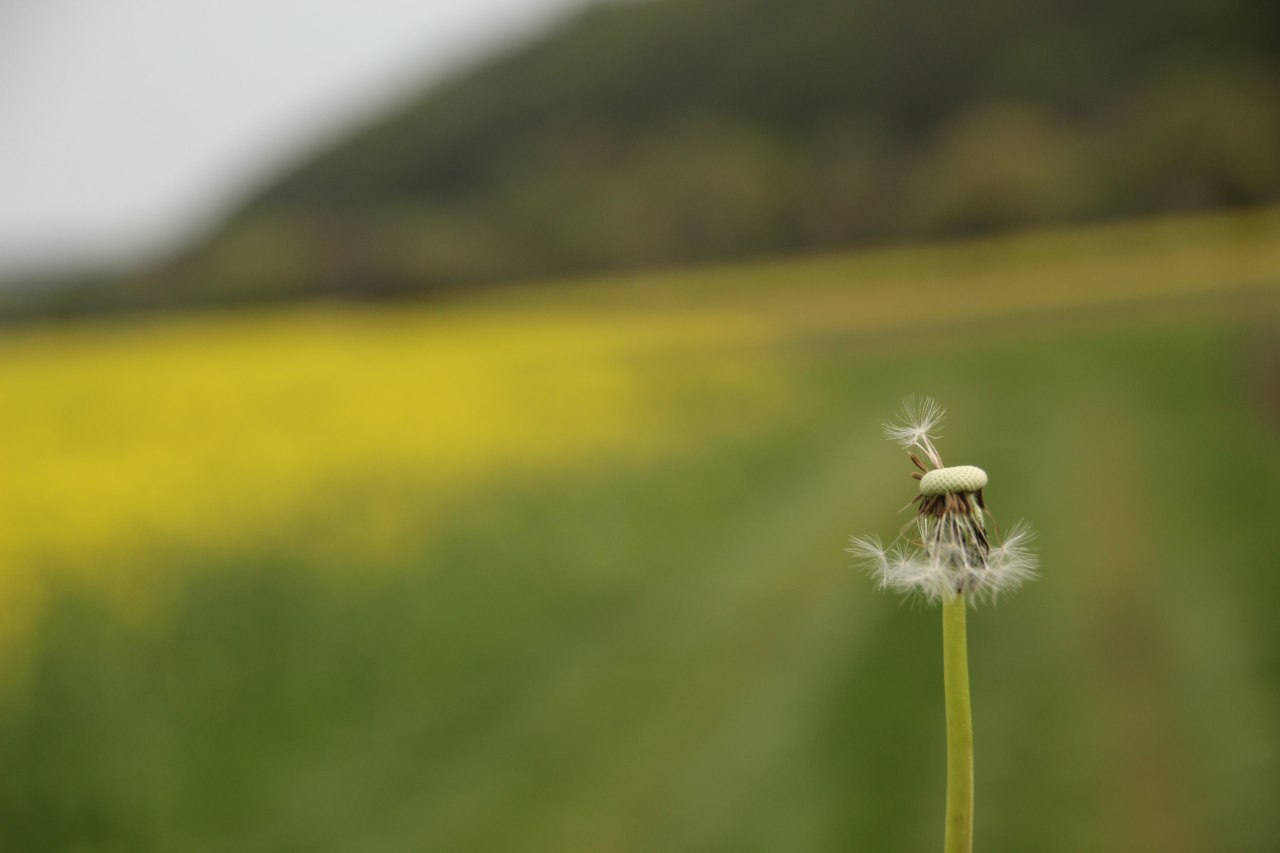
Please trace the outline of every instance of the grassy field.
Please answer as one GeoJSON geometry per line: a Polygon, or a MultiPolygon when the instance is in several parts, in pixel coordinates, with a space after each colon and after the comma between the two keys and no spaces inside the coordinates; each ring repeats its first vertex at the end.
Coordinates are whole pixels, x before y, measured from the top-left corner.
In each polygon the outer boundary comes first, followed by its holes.
{"type": "Polygon", "coordinates": [[[929,392],[951,408],[943,455],[987,468],[997,520],[1028,519],[1038,530],[1044,577],[1010,602],[970,618],[978,769],[978,844],[983,851],[1258,851],[1280,837],[1280,632],[1270,606],[1280,592],[1280,211],[1260,211],[931,248],[531,287],[415,310],[234,314],[26,329],[0,341],[0,611],[3,627],[0,716],[0,846],[12,850],[909,851],[941,846],[943,730],[937,613],[875,593],[842,552],[849,533],[894,534],[912,490],[904,458],[878,431],[905,393],[929,392]]]}

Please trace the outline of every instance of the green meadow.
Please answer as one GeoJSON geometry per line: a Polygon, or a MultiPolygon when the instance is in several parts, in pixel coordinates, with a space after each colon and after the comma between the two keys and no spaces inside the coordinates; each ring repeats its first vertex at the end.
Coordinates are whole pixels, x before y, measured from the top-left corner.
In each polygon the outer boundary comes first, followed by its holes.
{"type": "Polygon", "coordinates": [[[907,393],[931,394],[950,411],[939,447],[949,462],[984,466],[995,520],[1034,526],[1042,576],[1007,601],[969,614],[977,780],[976,848],[983,851],[1263,851],[1280,832],[1280,212],[1261,212],[1019,236],[975,243],[530,286],[414,309],[230,312],[191,318],[97,321],[13,331],[0,345],[0,378],[14,390],[1,412],[12,435],[0,503],[12,521],[35,501],[66,523],[13,522],[0,541],[9,603],[0,696],[0,846],[7,850],[214,851],[919,851],[941,846],[945,763],[938,610],[879,592],[843,551],[851,534],[897,535],[914,488],[907,457],[880,432],[907,393]],[[76,425],[104,411],[113,428],[99,435],[76,425]]]}

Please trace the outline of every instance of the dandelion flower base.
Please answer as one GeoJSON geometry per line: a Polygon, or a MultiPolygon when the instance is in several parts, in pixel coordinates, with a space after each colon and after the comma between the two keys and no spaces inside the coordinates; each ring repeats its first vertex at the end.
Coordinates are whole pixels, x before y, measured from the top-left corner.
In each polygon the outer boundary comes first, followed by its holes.
{"type": "Polygon", "coordinates": [[[919,489],[921,494],[928,496],[936,496],[961,493],[975,493],[985,488],[988,482],[987,474],[981,468],[966,465],[940,468],[929,471],[922,476],[919,489]]]}

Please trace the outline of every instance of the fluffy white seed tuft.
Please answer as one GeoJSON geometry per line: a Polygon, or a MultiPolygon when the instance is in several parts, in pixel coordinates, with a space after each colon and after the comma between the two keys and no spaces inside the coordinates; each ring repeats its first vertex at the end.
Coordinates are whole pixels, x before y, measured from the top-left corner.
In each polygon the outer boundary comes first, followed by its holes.
{"type": "Polygon", "coordinates": [[[983,599],[994,604],[1002,596],[1015,590],[1035,577],[1039,560],[1029,546],[1034,537],[1032,528],[1020,521],[1009,533],[1004,541],[990,550],[982,583],[977,589],[983,599]]]}
{"type": "Polygon", "coordinates": [[[945,411],[933,398],[917,395],[905,398],[896,421],[884,425],[885,437],[905,448],[915,447],[926,453],[937,467],[941,467],[931,441],[941,429],[941,424],[945,416],[945,411]]]}
{"type": "Polygon", "coordinates": [[[852,538],[847,552],[861,560],[879,589],[886,589],[910,595],[917,595],[932,603],[940,601],[948,595],[954,581],[951,572],[939,562],[927,559],[918,552],[902,547],[887,550],[876,536],[852,538]]]}

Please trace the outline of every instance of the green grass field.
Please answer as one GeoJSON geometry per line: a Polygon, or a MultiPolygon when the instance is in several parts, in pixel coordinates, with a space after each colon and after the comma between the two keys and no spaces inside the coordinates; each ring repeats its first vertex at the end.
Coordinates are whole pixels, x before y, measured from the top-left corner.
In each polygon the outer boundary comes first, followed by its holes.
{"type": "MultiPolygon", "coordinates": [[[[28,442],[3,461],[24,472],[0,496],[12,519],[55,453],[101,478],[127,462],[155,492],[101,491],[69,545],[31,521],[0,538],[6,585],[26,608],[6,632],[6,687],[0,707],[0,846],[7,850],[234,851],[918,851],[941,847],[944,761],[939,613],[877,592],[843,552],[849,534],[895,535],[913,489],[906,457],[879,432],[905,393],[931,393],[951,411],[941,448],[948,461],[983,465],[995,518],[1036,527],[1043,576],[1008,602],[970,615],[977,768],[977,848],[984,851],[1266,851],[1280,835],[1280,407],[1280,214],[1268,211],[1232,218],[1182,220],[871,255],[536,287],[404,315],[244,316],[29,330],[0,345],[13,389],[5,425],[28,442]],[[229,430],[191,439],[195,449],[250,447],[189,470],[179,449],[153,456],[158,431],[200,424],[235,401],[229,430]],[[337,420],[323,401],[295,420],[270,407],[280,390],[322,384],[337,408],[390,406],[384,420],[337,420]],[[88,399],[133,413],[95,446],[67,424],[107,409],[74,405],[88,399]],[[284,426],[307,448],[274,469],[284,426]],[[510,425],[442,429],[446,411],[510,425]],[[179,387],[162,416],[141,403],[179,387]],[[455,368],[475,376],[441,394],[455,368]],[[95,394],[75,384],[93,365],[95,394]]],[[[74,476],[64,473],[41,507],[76,506],[74,476]]]]}

